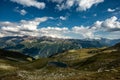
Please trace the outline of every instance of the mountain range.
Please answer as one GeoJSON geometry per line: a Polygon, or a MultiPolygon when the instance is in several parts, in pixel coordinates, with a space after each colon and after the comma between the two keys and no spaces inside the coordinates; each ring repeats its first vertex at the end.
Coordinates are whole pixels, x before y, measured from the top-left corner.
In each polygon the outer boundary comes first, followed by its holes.
{"type": "Polygon", "coordinates": [[[112,40],[103,38],[99,39],[82,39],[84,40],[80,39],[67,39],[55,38],[49,37],[43,36],[45,37],[39,37],[25,36],[19,37],[21,36],[10,36],[8,37],[4,37],[0,38],[0,48],[5,50],[9,50],[16,51],[35,58],[46,57],[50,57],[59,53],[61,53],[65,51],[75,49],[73,50],[84,48],[97,48],[105,46],[111,46],[117,43],[118,42],[120,42],[120,39],[118,39],[112,40]]]}

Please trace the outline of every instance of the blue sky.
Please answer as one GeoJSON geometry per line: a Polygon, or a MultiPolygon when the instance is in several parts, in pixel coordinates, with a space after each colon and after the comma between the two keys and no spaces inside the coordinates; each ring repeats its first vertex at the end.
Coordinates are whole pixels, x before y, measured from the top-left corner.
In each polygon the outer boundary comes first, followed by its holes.
{"type": "Polygon", "coordinates": [[[119,33],[120,35],[120,0],[1,0],[0,5],[1,5],[0,10],[0,37],[7,36],[22,36],[26,35],[35,36],[48,36],[62,38],[76,38],[80,39],[87,38],[102,38],[100,37],[114,39],[120,38],[119,33]]]}

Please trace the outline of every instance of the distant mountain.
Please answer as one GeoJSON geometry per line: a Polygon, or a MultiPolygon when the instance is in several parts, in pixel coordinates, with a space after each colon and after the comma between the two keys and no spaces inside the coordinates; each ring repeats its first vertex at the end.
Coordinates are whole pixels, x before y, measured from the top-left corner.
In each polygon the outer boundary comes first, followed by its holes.
{"type": "Polygon", "coordinates": [[[98,41],[102,44],[107,44],[108,46],[112,46],[120,42],[120,39],[110,39],[102,38],[98,41]]]}
{"type": "Polygon", "coordinates": [[[4,37],[0,38],[0,48],[7,50],[11,50],[16,51],[23,53],[27,55],[29,55],[36,58],[43,57],[49,57],[68,50],[74,49],[89,48],[96,48],[104,46],[110,46],[120,41],[120,40],[114,40],[102,39],[98,40],[92,39],[94,40],[86,39],[82,40],[78,39],[62,39],[58,38],[46,37],[47,36],[42,37],[38,37],[24,36],[23,37],[17,36],[11,36],[7,37],[4,37]]]}

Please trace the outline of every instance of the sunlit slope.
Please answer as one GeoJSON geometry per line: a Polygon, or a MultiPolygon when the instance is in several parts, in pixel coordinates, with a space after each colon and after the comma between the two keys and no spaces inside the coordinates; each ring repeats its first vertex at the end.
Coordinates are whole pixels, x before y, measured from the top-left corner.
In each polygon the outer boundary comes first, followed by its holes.
{"type": "Polygon", "coordinates": [[[40,58],[31,62],[27,62],[23,63],[22,62],[16,63],[12,61],[10,63],[8,59],[8,62],[1,60],[1,64],[2,63],[6,64],[7,69],[2,69],[1,67],[1,74],[5,74],[0,76],[0,79],[9,80],[47,80],[120,80],[120,45],[119,43],[114,46],[110,47],[96,48],[92,48],[73,50],[75,49],[65,51],[64,53],[61,53],[57,55],[53,56],[49,58],[40,58]],[[62,63],[68,65],[65,67],[61,67],[62,63]],[[61,64],[61,65],[58,65],[58,63],[61,64]],[[15,64],[17,65],[12,65],[15,64]],[[21,64],[23,65],[20,65],[21,64]]]}

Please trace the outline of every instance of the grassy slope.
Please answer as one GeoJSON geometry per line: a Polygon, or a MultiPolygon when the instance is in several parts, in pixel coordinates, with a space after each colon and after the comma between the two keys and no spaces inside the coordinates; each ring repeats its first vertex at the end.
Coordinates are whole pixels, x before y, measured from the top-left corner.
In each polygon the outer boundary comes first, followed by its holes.
{"type": "Polygon", "coordinates": [[[12,61],[7,60],[0,60],[0,64],[3,63],[7,65],[9,65],[13,67],[8,67],[8,69],[2,69],[1,68],[2,72],[0,70],[0,73],[4,73],[5,74],[0,76],[1,77],[0,79],[9,80],[9,78],[13,80],[50,80],[120,80],[120,44],[118,44],[114,46],[109,48],[90,49],[72,50],[67,51],[61,54],[55,56],[51,58],[42,58],[38,60],[33,61],[28,63],[16,63],[12,61]],[[48,63],[52,61],[55,61],[62,62],[66,63],[68,66],[67,68],[63,68],[57,67],[53,65],[54,66],[49,66],[48,63]],[[16,64],[17,65],[12,65],[12,64],[16,64]],[[20,65],[21,64],[23,65],[20,65]]]}

